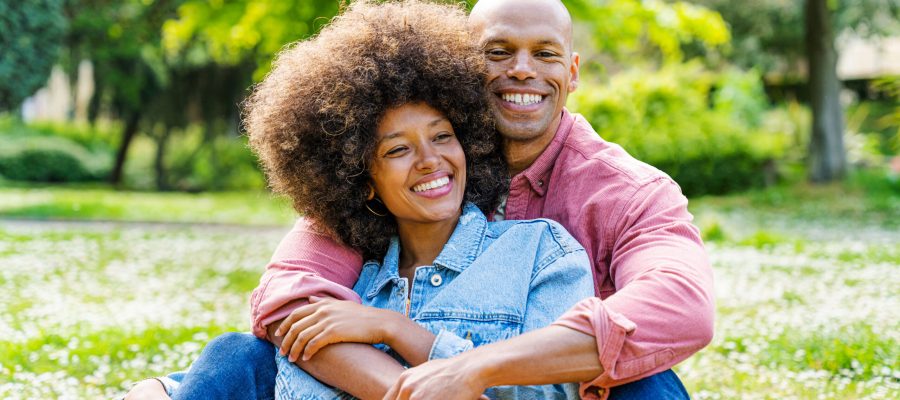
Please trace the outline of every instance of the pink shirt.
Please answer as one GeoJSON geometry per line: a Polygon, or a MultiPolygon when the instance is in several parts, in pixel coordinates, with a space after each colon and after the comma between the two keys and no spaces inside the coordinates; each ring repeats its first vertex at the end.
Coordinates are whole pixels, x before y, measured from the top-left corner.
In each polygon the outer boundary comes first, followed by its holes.
{"type": "MultiPolygon", "coordinates": [[[[604,373],[581,387],[583,398],[606,398],[606,388],[626,383],[666,370],[703,348],[712,338],[714,309],[712,272],[697,228],[693,226],[686,199],[675,182],[658,170],[631,157],[620,146],[602,140],[583,118],[564,110],[558,130],[552,142],[529,168],[513,177],[505,212],[505,219],[549,218],[560,222],[583,245],[594,264],[596,297],[583,300],[554,323],[595,336],[604,373]]],[[[309,223],[301,219],[279,246],[251,299],[254,334],[265,337],[265,325],[283,318],[299,304],[295,299],[314,295],[329,296],[360,301],[351,288],[357,279],[362,263],[359,254],[310,229],[309,223]]]]}

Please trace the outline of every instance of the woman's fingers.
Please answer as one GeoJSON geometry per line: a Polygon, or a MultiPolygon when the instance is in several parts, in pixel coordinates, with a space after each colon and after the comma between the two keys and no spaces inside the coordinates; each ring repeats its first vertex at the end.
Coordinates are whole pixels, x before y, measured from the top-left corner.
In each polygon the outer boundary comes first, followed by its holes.
{"type": "Polygon", "coordinates": [[[291,325],[282,339],[281,352],[284,355],[289,355],[289,352],[297,340],[300,334],[310,327],[318,322],[318,318],[316,318],[314,313],[295,322],[291,325]]]}
{"type": "Polygon", "coordinates": [[[299,359],[309,340],[316,336],[323,328],[323,324],[315,324],[305,328],[296,336],[296,339],[293,343],[288,354],[287,354],[289,361],[294,362],[299,359]]]}
{"type": "Polygon", "coordinates": [[[285,318],[279,326],[275,333],[276,336],[282,336],[292,327],[295,322],[304,318],[310,315],[316,311],[325,303],[319,303],[318,297],[315,305],[311,300],[310,304],[298,307],[285,318]]]}
{"type": "Polygon", "coordinates": [[[303,353],[302,359],[306,361],[310,359],[321,349],[331,344],[342,342],[341,338],[334,333],[339,330],[332,327],[329,327],[322,330],[316,335],[308,340],[303,353]]]}

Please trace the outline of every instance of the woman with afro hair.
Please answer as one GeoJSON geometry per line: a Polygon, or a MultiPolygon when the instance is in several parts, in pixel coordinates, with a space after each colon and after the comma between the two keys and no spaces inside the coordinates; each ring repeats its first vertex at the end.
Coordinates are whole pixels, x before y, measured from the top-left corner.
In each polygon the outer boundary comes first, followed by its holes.
{"type": "MultiPolygon", "coordinates": [[[[258,154],[273,190],[288,197],[302,216],[301,229],[312,229],[368,258],[354,287],[362,303],[314,298],[291,314],[273,335],[282,338],[280,349],[269,345],[277,361],[251,366],[254,373],[273,368],[275,399],[332,399],[355,395],[327,386],[297,366],[331,343],[349,342],[373,344],[409,367],[434,359],[451,357],[472,348],[547,326],[576,302],[593,294],[593,282],[585,250],[558,224],[549,220],[487,222],[487,218],[508,188],[508,174],[483,90],[484,61],[467,34],[465,13],[461,7],[413,1],[379,3],[357,1],[311,39],[294,44],[278,56],[270,73],[246,102],[245,124],[252,149],[258,154]]],[[[184,377],[162,378],[172,398],[264,398],[273,386],[236,388],[235,372],[247,367],[220,361],[236,349],[216,349],[216,338],[184,377]]],[[[575,385],[490,388],[485,394],[491,398],[577,398],[575,385]]]]}

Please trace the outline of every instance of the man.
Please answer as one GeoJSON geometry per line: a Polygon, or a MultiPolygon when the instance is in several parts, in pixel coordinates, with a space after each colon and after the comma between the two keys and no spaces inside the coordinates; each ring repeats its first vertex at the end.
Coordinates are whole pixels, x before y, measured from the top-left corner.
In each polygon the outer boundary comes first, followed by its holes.
{"type": "MultiPolygon", "coordinates": [[[[697,230],[691,223],[686,200],[672,179],[627,155],[619,146],[603,141],[584,119],[563,109],[567,97],[578,85],[579,55],[572,50],[572,24],[567,9],[557,0],[481,0],[470,14],[470,28],[482,46],[490,74],[486,83],[512,177],[510,193],[494,217],[510,219],[551,218],[561,223],[585,247],[594,264],[596,297],[583,300],[551,326],[502,342],[484,346],[450,359],[431,361],[405,371],[396,361],[369,345],[341,343],[325,347],[311,359],[294,361],[318,379],[363,398],[474,399],[490,386],[542,384],[581,381],[584,398],[687,398],[687,394],[670,368],[705,346],[711,340],[713,315],[712,274],[697,230]]],[[[282,242],[251,300],[255,333],[279,345],[282,336],[274,334],[284,320],[286,328],[305,312],[296,310],[312,295],[359,301],[351,289],[362,262],[358,255],[300,226],[282,242]]]]}

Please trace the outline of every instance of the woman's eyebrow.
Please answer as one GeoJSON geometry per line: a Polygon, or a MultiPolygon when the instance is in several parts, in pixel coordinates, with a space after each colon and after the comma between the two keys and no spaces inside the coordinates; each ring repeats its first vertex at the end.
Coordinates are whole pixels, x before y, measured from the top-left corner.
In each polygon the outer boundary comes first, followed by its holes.
{"type": "Polygon", "coordinates": [[[445,121],[449,123],[450,122],[448,118],[444,117],[438,117],[432,121],[426,126],[431,127],[433,127],[445,121]]]}

